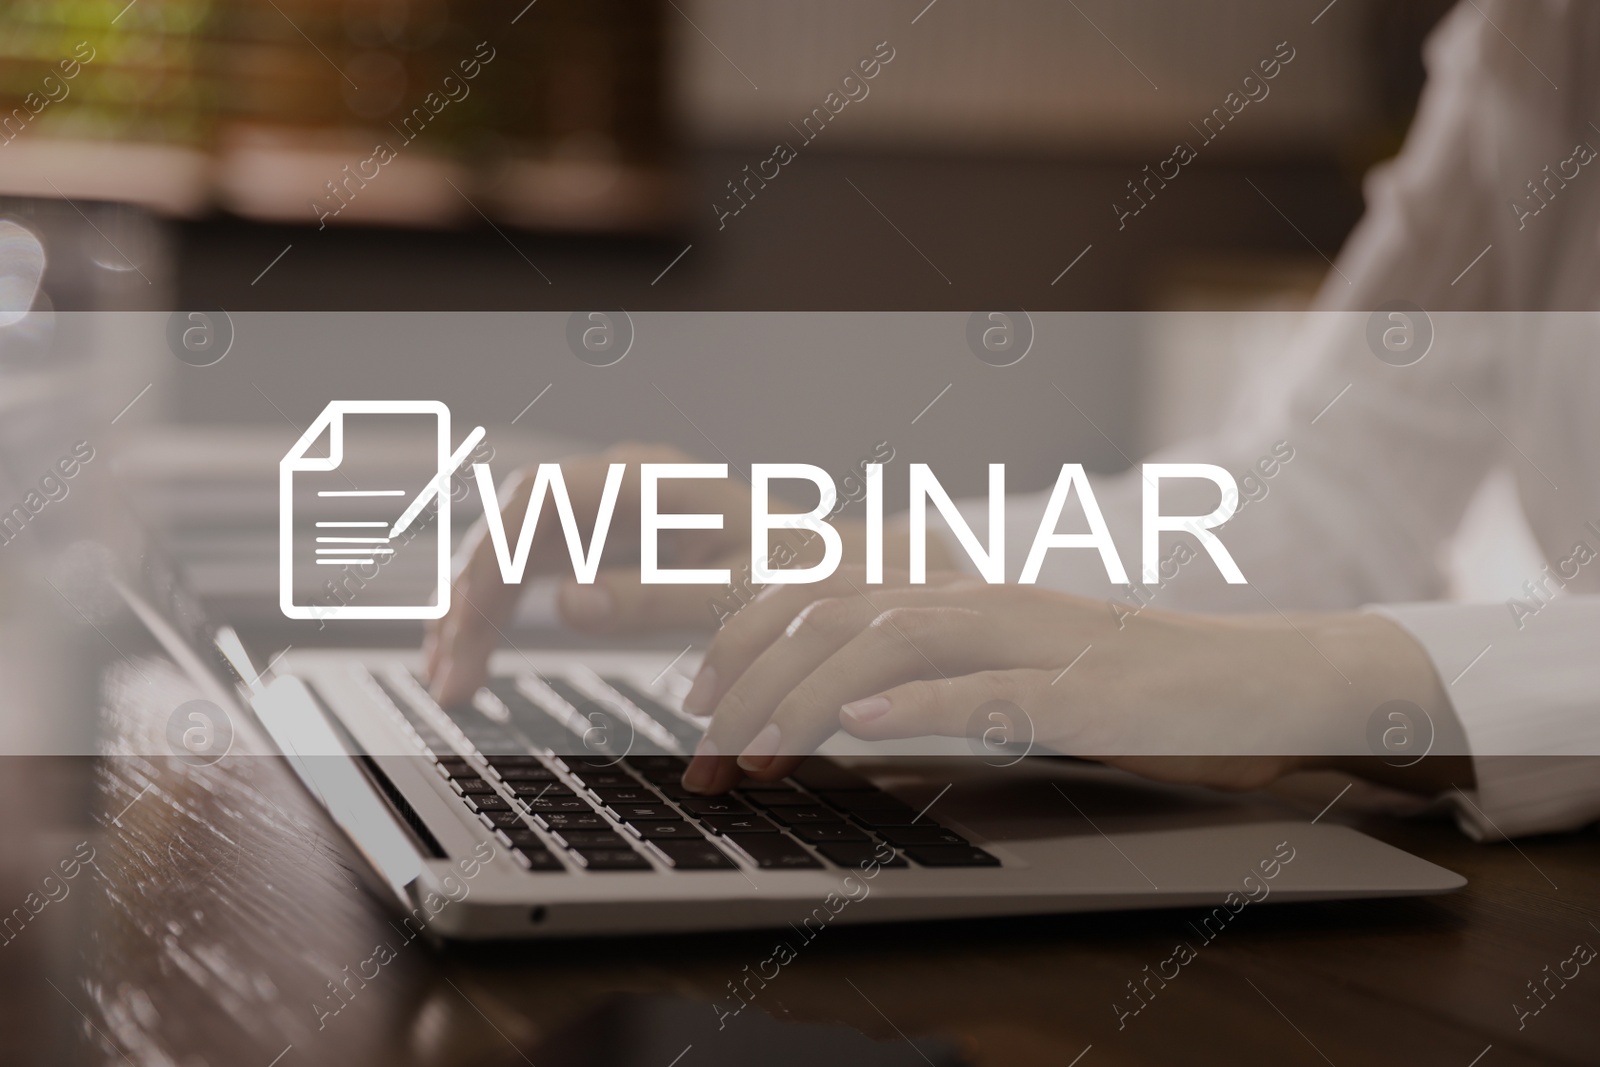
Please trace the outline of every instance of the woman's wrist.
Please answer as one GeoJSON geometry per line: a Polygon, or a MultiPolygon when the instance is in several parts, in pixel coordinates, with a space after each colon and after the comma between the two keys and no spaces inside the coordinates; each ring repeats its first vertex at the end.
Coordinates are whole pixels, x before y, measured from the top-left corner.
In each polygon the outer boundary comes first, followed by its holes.
{"type": "Polygon", "coordinates": [[[1320,688],[1323,698],[1318,718],[1334,728],[1303,761],[1305,769],[1333,769],[1410,791],[1430,793],[1473,784],[1473,772],[1464,734],[1444,686],[1426,650],[1404,628],[1376,612],[1301,616],[1294,623],[1325,662],[1326,674],[1337,672],[1338,680],[1320,688]]]}

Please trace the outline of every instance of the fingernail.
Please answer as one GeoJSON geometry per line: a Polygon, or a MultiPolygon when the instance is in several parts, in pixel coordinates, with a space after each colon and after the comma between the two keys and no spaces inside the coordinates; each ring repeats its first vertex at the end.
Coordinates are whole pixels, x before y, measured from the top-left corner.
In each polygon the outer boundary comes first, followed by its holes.
{"type": "Polygon", "coordinates": [[[614,607],[613,597],[605,587],[597,584],[586,584],[570,583],[563,587],[562,598],[563,611],[570,621],[582,626],[595,627],[602,626],[610,621],[614,607]]]}
{"type": "Polygon", "coordinates": [[[844,716],[858,723],[867,723],[880,718],[890,710],[891,702],[887,696],[874,696],[843,705],[841,711],[844,716]]]}
{"type": "Polygon", "coordinates": [[[716,673],[713,667],[706,665],[701,667],[694,679],[690,690],[683,700],[684,710],[694,715],[701,716],[708,715],[711,710],[711,699],[716,685],[716,673]]]}
{"type": "Polygon", "coordinates": [[[715,774],[717,750],[709,736],[705,736],[700,741],[682,780],[683,787],[694,792],[706,792],[711,786],[715,774]]]}
{"type": "Polygon", "coordinates": [[[781,732],[776,723],[768,723],[748,744],[737,760],[738,765],[748,772],[760,772],[768,767],[778,753],[781,742],[781,732]]]}

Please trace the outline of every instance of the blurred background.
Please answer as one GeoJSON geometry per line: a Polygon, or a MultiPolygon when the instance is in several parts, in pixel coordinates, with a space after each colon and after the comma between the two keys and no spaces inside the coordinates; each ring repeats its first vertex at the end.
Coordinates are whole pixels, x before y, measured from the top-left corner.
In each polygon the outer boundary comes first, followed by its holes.
{"type": "Polygon", "coordinates": [[[1303,295],[1360,212],[1359,176],[1399,146],[1422,81],[1419,42],[1449,4],[1438,0],[1294,0],[1114,3],[1107,0],[827,0],[795,6],[704,0],[17,0],[0,11],[0,194],[138,205],[171,223],[173,305],[294,310],[572,308],[604,298],[633,307],[730,309],[958,308],[1021,302],[1042,308],[1124,310],[1233,301],[1257,289],[1303,295]],[[1196,142],[1200,157],[1120,232],[1113,206],[1180,141],[1196,142]],[[1213,142],[1200,139],[1205,118],[1273,55],[1293,57],[1213,142]],[[1098,254],[1067,279],[1058,274],[1090,242],[1098,254]],[[781,142],[799,159],[763,166],[781,142]],[[689,242],[696,246],[664,279],[659,274],[689,242]],[[293,257],[261,272],[290,243],[293,257]]]}
{"type": "MultiPolygon", "coordinates": [[[[841,476],[887,443],[900,458],[934,463],[954,493],[981,491],[988,462],[1007,462],[1017,491],[1044,485],[1065,455],[1110,472],[1155,447],[1214,428],[1243,377],[1279,356],[1362,207],[1361,176],[1400,147],[1423,83],[1422,40],[1450,5],[1442,0],[1145,0],[820,0],[800,6],[682,0],[18,0],[0,9],[0,216],[28,238],[0,244],[16,321],[0,332],[0,377],[28,457],[7,472],[17,488],[75,442],[52,437],[88,417],[185,563],[234,611],[253,605],[270,618],[275,462],[330,398],[444,399],[462,426],[487,425],[498,468],[623,439],[659,440],[735,464],[803,456],[841,476]],[[1033,356],[1006,376],[975,360],[964,337],[970,314],[986,307],[1039,315],[1033,356]],[[572,317],[601,307],[630,338],[629,359],[605,368],[572,350],[572,317]],[[1176,144],[1195,153],[1171,178],[1176,144]]],[[[1492,478],[1450,565],[1460,595],[1496,596],[1532,572],[1506,482],[1492,478]]]]}

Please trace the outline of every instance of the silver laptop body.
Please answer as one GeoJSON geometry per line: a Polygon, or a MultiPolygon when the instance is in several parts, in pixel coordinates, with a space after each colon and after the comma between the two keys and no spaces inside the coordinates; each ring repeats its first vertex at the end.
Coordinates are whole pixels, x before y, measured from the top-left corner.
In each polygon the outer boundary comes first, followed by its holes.
{"type": "Polygon", "coordinates": [[[808,931],[832,924],[1185,906],[1208,907],[1202,922],[1219,929],[1251,903],[1441,894],[1464,886],[1461,876],[1337,824],[1311,821],[1269,801],[1151,785],[1103,767],[1055,758],[976,758],[962,742],[929,744],[927,756],[876,756],[868,745],[835,739],[780,794],[736,793],[723,809],[690,799],[675,782],[682,756],[704,725],[679,710],[690,661],[659,677],[659,654],[507,650],[491,660],[492,681],[467,708],[441,709],[418,680],[419,656],[381,651],[289,651],[247,693],[259,720],[311,790],[400,899],[412,922],[446,938],[475,939],[611,935],[770,927],[808,931]],[[688,839],[657,836],[671,820],[688,839]]]}

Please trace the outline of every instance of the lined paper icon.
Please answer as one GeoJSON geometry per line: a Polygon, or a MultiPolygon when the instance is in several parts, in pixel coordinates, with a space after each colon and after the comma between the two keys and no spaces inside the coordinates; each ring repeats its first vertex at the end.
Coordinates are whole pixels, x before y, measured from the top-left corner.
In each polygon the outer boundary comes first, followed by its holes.
{"type": "Polygon", "coordinates": [[[280,462],[280,608],[286,617],[298,619],[435,619],[450,609],[450,478],[485,434],[478,426],[453,453],[449,407],[438,401],[336,401],[329,403],[280,462]],[[386,463],[365,463],[345,446],[383,451],[382,440],[366,430],[378,424],[432,437],[431,461],[408,473],[386,463]],[[416,574],[419,559],[426,573],[426,596],[395,576],[416,574]],[[436,503],[431,521],[417,521],[436,503]],[[400,603],[391,594],[398,587],[406,592],[400,603]],[[404,555],[409,567],[391,566],[404,555]],[[374,471],[380,471],[381,484],[373,484],[374,471]],[[325,439],[325,454],[314,454],[325,439]]]}

